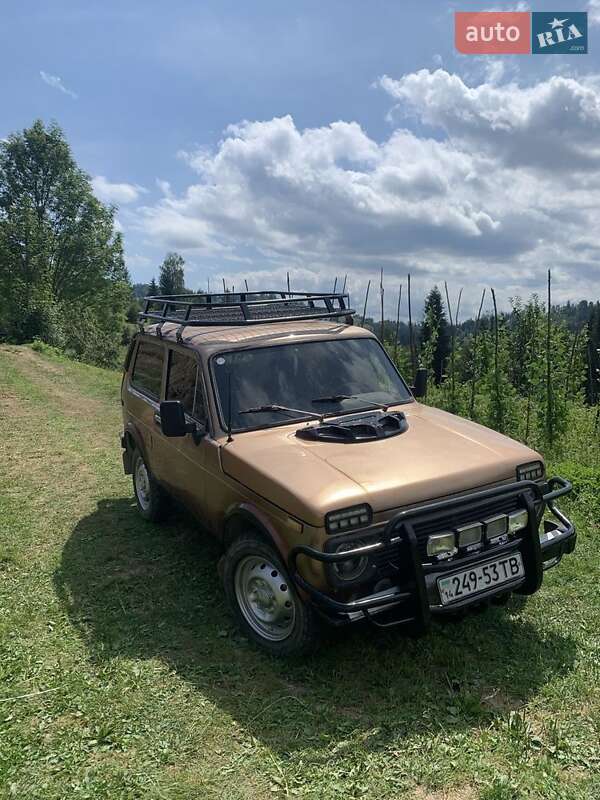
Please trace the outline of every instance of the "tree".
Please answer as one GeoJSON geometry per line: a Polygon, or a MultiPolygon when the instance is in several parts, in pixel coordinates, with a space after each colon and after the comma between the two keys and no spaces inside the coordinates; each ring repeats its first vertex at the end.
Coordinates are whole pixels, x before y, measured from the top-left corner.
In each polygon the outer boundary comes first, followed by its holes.
{"type": "Polygon", "coordinates": [[[170,295],[185,294],[184,273],[184,266],[185,262],[182,256],[175,252],[168,253],[160,267],[159,284],[160,294],[170,295]]]}
{"type": "Polygon", "coordinates": [[[150,283],[148,286],[148,292],[149,296],[155,296],[159,294],[159,288],[154,277],[153,276],[150,283]]]}
{"type": "Polygon", "coordinates": [[[585,386],[586,394],[586,399],[589,404],[595,404],[598,400],[600,396],[600,301],[595,304],[589,304],[589,317],[587,323],[587,359],[586,382],[585,386]]]}
{"type": "Polygon", "coordinates": [[[445,364],[450,351],[448,325],[440,291],[436,285],[427,296],[424,306],[424,318],[421,330],[421,341],[424,364],[433,371],[435,383],[439,384],[443,378],[445,364]]]}
{"type": "Polygon", "coordinates": [[[38,119],[30,128],[11,135],[0,144],[0,325],[13,340],[22,341],[37,337],[71,350],[78,356],[108,364],[116,358],[131,292],[128,275],[124,264],[122,238],[114,226],[114,208],[103,205],[93,194],[89,178],[76,164],[61,129],[55,124],[46,125],[38,119]]]}

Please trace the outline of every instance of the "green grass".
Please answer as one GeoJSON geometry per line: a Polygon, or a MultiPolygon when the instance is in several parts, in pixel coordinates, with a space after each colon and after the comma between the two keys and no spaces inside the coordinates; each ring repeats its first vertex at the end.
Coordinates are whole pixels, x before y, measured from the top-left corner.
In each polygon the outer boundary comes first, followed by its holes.
{"type": "MultiPolygon", "coordinates": [[[[161,528],[144,522],[135,513],[129,480],[122,475],[118,437],[120,432],[119,375],[28,348],[3,347],[0,356],[0,797],[52,800],[56,798],[315,798],[406,798],[437,800],[591,799],[600,796],[600,623],[597,495],[593,491],[594,464],[586,457],[588,483],[570,509],[580,528],[577,552],[548,574],[538,595],[450,623],[437,624],[426,638],[415,640],[367,629],[329,633],[320,652],[307,661],[277,662],[258,651],[233,629],[217,574],[218,548],[183,511],[161,528]]],[[[577,452],[564,457],[577,463],[577,452]]]]}

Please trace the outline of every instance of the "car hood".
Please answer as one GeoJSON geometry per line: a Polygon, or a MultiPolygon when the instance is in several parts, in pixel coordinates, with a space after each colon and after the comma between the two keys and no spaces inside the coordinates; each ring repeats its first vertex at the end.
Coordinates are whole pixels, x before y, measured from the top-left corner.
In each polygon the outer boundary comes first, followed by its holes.
{"type": "Polygon", "coordinates": [[[479,487],[514,479],[517,465],[541,458],[538,453],[512,439],[475,423],[437,409],[415,403],[401,408],[408,422],[408,431],[387,439],[349,443],[309,441],[300,438],[287,426],[239,434],[222,448],[222,464],[225,472],[256,493],[309,524],[321,526],[326,512],[362,503],[369,503],[375,513],[467,491],[479,487]]]}

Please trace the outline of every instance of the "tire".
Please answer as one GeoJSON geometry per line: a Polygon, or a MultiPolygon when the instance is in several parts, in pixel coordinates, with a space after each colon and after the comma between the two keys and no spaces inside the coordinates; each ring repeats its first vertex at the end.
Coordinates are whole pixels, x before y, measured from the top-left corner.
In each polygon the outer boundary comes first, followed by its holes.
{"type": "Polygon", "coordinates": [[[148,521],[157,522],[165,518],[168,510],[168,497],[153,477],[140,452],[137,448],[132,455],[132,474],[134,494],[138,510],[142,517],[148,521]]]}
{"type": "Polygon", "coordinates": [[[314,610],[301,600],[293,585],[277,551],[259,536],[250,532],[234,540],[225,554],[223,561],[223,580],[227,601],[240,628],[254,642],[273,655],[282,657],[302,654],[313,650],[318,640],[318,625],[314,610]]]}

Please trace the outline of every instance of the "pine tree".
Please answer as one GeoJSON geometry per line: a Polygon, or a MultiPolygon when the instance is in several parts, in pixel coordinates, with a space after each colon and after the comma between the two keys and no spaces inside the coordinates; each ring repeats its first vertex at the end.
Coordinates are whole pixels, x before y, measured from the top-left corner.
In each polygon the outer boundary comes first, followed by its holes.
{"type": "Polygon", "coordinates": [[[589,317],[587,325],[588,342],[587,353],[587,373],[585,389],[586,400],[590,404],[596,404],[600,395],[600,302],[597,302],[593,305],[589,303],[589,317]]]}
{"type": "Polygon", "coordinates": [[[159,288],[154,277],[155,276],[153,276],[150,283],[148,287],[148,293],[150,296],[154,296],[158,295],[159,291],[159,288]]]}
{"type": "Polygon", "coordinates": [[[424,364],[433,371],[435,383],[439,384],[443,378],[445,365],[450,351],[450,345],[447,320],[440,291],[436,285],[427,296],[424,307],[424,318],[421,330],[421,342],[424,364]]]}
{"type": "Polygon", "coordinates": [[[160,294],[167,295],[185,294],[184,273],[184,266],[185,262],[182,256],[175,252],[169,252],[165,258],[160,268],[159,282],[160,294]]]}

